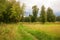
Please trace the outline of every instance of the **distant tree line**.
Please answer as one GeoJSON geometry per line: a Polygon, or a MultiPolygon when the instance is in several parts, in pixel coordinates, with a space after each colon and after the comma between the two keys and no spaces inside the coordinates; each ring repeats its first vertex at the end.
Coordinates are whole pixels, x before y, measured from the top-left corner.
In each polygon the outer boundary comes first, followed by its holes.
{"type": "Polygon", "coordinates": [[[43,22],[41,23],[50,22],[55,22],[56,21],[56,17],[53,11],[49,6],[46,12],[44,5],[41,7],[40,16],[38,18],[38,14],[37,16],[39,9],[36,5],[32,7],[32,15],[29,15],[29,17],[25,17],[25,21],[23,22],[43,22]]]}
{"type": "Polygon", "coordinates": [[[60,22],[60,16],[57,16],[56,19],[57,22],[60,22]]]}
{"type": "Polygon", "coordinates": [[[19,2],[15,0],[0,0],[0,22],[10,23],[11,22],[43,22],[41,23],[50,22],[55,22],[57,18],[57,21],[60,21],[60,17],[56,17],[53,11],[50,7],[49,7],[46,11],[44,6],[41,7],[40,16],[38,18],[38,15],[39,9],[36,5],[32,7],[32,16],[31,13],[28,17],[24,17],[24,15],[25,5],[23,3],[21,6],[20,2],[19,2]]]}

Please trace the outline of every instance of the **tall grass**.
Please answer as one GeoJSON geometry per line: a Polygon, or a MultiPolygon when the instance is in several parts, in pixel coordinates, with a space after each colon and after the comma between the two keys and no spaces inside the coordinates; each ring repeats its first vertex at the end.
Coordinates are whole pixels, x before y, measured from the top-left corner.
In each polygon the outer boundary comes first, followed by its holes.
{"type": "Polygon", "coordinates": [[[23,30],[27,32],[28,33],[29,33],[39,40],[60,40],[60,37],[52,36],[48,34],[45,33],[45,32],[34,30],[28,28],[23,26],[21,26],[23,30]]]}
{"type": "Polygon", "coordinates": [[[39,30],[35,30],[27,27],[23,25],[22,26],[22,22],[21,24],[4,24],[0,25],[0,40],[60,40],[60,37],[53,36],[48,34],[44,32],[39,30]]]}

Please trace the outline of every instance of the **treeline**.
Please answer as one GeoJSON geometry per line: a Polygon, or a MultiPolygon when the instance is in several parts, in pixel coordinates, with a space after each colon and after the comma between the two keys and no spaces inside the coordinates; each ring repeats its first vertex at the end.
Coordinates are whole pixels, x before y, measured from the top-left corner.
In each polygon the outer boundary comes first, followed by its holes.
{"type": "Polygon", "coordinates": [[[53,10],[49,7],[46,11],[44,6],[41,7],[40,16],[38,18],[38,13],[39,9],[36,5],[32,7],[32,16],[31,13],[28,17],[24,17],[24,13],[25,5],[23,4],[21,5],[19,1],[13,0],[0,0],[0,22],[10,23],[11,22],[43,22],[41,23],[50,22],[55,22],[56,20],[56,15],[55,17],[53,10]]]}
{"type": "Polygon", "coordinates": [[[49,7],[46,11],[44,6],[41,7],[40,16],[38,18],[38,14],[37,16],[39,9],[36,5],[32,7],[32,15],[29,15],[29,17],[24,17],[24,22],[43,22],[41,23],[50,22],[55,22],[56,21],[56,17],[53,11],[50,7],[49,7]]]}

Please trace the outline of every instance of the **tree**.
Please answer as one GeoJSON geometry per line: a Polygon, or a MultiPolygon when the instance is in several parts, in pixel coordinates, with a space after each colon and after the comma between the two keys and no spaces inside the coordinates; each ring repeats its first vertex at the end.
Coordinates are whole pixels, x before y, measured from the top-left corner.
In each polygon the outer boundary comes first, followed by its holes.
{"type": "Polygon", "coordinates": [[[33,14],[33,17],[32,17],[35,23],[37,20],[36,21],[37,17],[38,11],[39,10],[36,5],[32,7],[33,11],[32,10],[33,14]]]}
{"type": "Polygon", "coordinates": [[[29,15],[30,22],[34,22],[33,16],[31,15],[29,15]]]}
{"type": "Polygon", "coordinates": [[[20,21],[24,22],[24,17],[25,9],[24,11],[25,7],[25,4],[23,4],[21,8],[21,15],[20,13],[21,17],[21,20],[20,21]]]}
{"type": "Polygon", "coordinates": [[[8,2],[7,4],[7,0],[0,0],[0,22],[4,21],[4,16],[6,13],[7,12],[6,9],[8,2]]]}
{"type": "Polygon", "coordinates": [[[30,18],[29,17],[25,17],[24,20],[24,22],[30,22],[30,18]]]}
{"type": "Polygon", "coordinates": [[[11,1],[13,0],[0,0],[0,23],[1,21],[6,23],[9,22],[19,22],[21,18],[20,17],[21,14],[23,10],[21,9],[23,9],[21,5],[19,4],[21,3],[15,0],[11,1]]]}
{"type": "Polygon", "coordinates": [[[56,20],[56,18],[54,14],[52,9],[49,7],[47,10],[47,21],[50,22],[55,22],[56,20]]]}
{"type": "Polygon", "coordinates": [[[45,7],[43,5],[41,8],[40,20],[42,23],[45,23],[47,19],[46,16],[45,7]]]}
{"type": "Polygon", "coordinates": [[[15,2],[12,6],[10,10],[11,10],[10,21],[15,22],[19,22],[20,20],[20,6],[19,2],[15,2]],[[12,19],[13,19],[13,20],[12,21],[12,19]]]}
{"type": "Polygon", "coordinates": [[[56,19],[56,21],[60,22],[60,16],[57,16],[56,19]]]}

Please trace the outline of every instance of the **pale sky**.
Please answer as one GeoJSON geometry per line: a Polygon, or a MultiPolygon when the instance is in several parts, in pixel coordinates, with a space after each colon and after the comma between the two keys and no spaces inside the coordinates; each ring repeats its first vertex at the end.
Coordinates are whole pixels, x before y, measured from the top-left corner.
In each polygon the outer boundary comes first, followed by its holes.
{"type": "Polygon", "coordinates": [[[21,3],[25,3],[26,7],[26,10],[31,10],[32,6],[37,5],[40,10],[42,5],[43,5],[47,8],[50,7],[55,11],[53,12],[57,12],[60,11],[60,0],[20,0],[21,3]]]}
{"type": "Polygon", "coordinates": [[[57,12],[59,16],[60,14],[60,0],[19,0],[21,4],[22,3],[23,4],[24,2],[25,6],[25,8],[26,10],[24,11],[28,13],[25,15],[30,15],[28,14],[32,12],[32,6],[37,5],[40,10],[41,10],[41,6],[44,5],[46,9],[49,7],[51,7],[56,15],[57,15],[57,12]]]}

